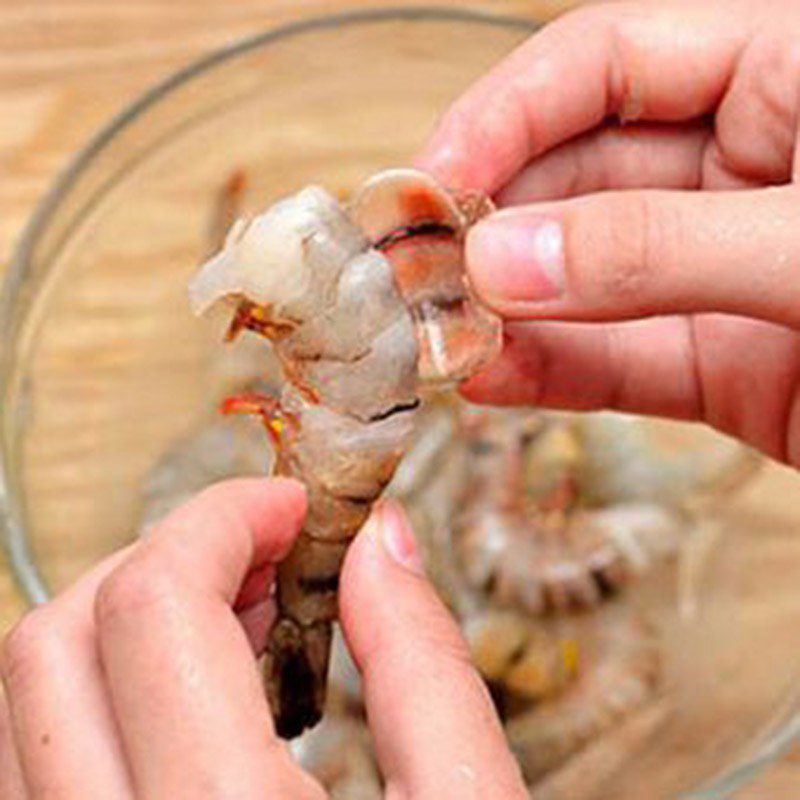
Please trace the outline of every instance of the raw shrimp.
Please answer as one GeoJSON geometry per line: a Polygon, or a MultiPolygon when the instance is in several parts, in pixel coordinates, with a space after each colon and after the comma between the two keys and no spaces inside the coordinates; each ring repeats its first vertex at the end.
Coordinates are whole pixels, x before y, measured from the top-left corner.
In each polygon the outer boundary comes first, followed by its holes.
{"type": "Polygon", "coordinates": [[[713,508],[714,504],[740,487],[754,475],[763,460],[757,453],[732,439],[704,430],[698,426],[676,428],[675,424],[662,421],[643,425],[640,419],[629,415],[603,412],[586,416],[576,421],[576,431],[584,456],[580,472],[580,481],[583,495],[593,503],[604,505],[626,502],[658,504],[695,513],[713,508]]]}
{"type": "Polygon", "coordinates": [[[657,641],[653,633],[633,611],[618,604],[611,604],[589,616],[574,619],[569,623],[575,626],[575,637],[580,643],[579,677],[560,697],[511,718],[505,727],[511,746],[518,758],[526,778],[531,783],[535,783],[547,772],[563,763],[574,754],[654,699],[660,679],[660,660],[657,641]]]}
{"type": "MultiPolygon", "coordinates": [[[[494,608],[487,604],[487,597],[466,580],[453,547],[453,521],[457,517],[472,456],[459,432],[455,411],[457,404],[451,399],[430,404],[423,414],[415,441],[401,465],[389,490],[407,506],[425,556],[426,570],[442,596],[459,620],[476,666],[489,685],[500,710],[545,700],[561,692],[575,676],[579,650],[578,643],[568,635],[564,636],[552,626],[513,609],[494,608]]],[[[532,430],[538,425],[526,413],[528,428],[532,430]]]]}
{"type": "Polygon", "coordinates": [[[277,474],[295,476],[305,483],[310,501],[305,525],[291,553],[278,569],[276,598],[279,613],[268,640],[265,661],[267,692],[279,734],[291,738],[319,720],[323,709],[333,620],[336,616],[339,573],[346,549],[391,477],[411,437],[421,383],[453,383],[470,375],[500,349],[500,321],[473,302],[462,267],[463,234],[482,205],[471,196],[460,203],[427,175],[411,170],[392,170],[374,177],[361,188],[348,211],[322,188],[309,187],[248,222],[238,221],[229,233],[222,251],[203,267],[190,286],[190,300],[198,314],[219,300],[232,299],[236,305],[229,336],[248,328],[272,341],[287,380],[280,397],[252,394],[229,399],[225,411],[260,414],[275,447],[277,474]]]}
{"type": "MultiPolygon", "coordinates": [[[[453,550],[453,521],[462,498],[470,460],[476,457],[461,434],[453,400],[430,403],[420,415],[414,440],[389,490],[404,501],[414,518],[429,572],[460,621],[477,667],[489,685],[503,719],[513,719],[511,730],[520,729],[526,713],[541,712],[549,733],[544,734],[545,748],[534,772],[544,772],[552,761],[564,764],[565,753],[591,740],[601,748],[597,759],[586,750],[590,765],[599,760],[611,770],[619,748],[609,756],[602,727],[576,730],[582,707],[588,717],[597,718],[598,693],[590,691],[595,668],[608,672],[613,641],[600,637],[607,649],[598,646],[598,627],[607,624],[604,612],[578,620],[548,620],[527,616],[518,608],[494,608],[492,599],[466,581],[453,550]],[[550,743],[560,735],[567,739],[555,745],[550,743]]],[[[326,723],[298,741],[296,751],[336,797],[370,796],[377,791],[367,743],[358,675],[339,637],[334,638],[326,723]]],[[[266,452],[255,428],[237,428],[225,420],[204,425],[195,437],[181,441],[155,471],[147,498],[159,508],[177,503],[179,498],[207,483],[234,473],[242,466],[252,473],[266,452]]],[[[518,416],[511,427],[522,428],[537,442],[544,443],[542,435],[552,436],[566,422],[527,421],[518,416]]],[[[632,711],[630,735],[626,717],[619,730],[625,740],[639,740],[640,727],[632,711]]],[[[553,786],[575,785],[572,771],[554,774],[553,786]]],[[[656,647],[641,628],[647,649],[656,647]]],[[[551,444],[546,458],[552,460],[556,448],[551,444]]],[[[641,713],[649,718],[648,705],[644,704],[641,713]]],[[[628,647],[623,636],[620,653],[628,647]]],[[[573,766],[569,759],[563,769],[573,766]]]]}
{"type": "Polygon", "coordinates": [[[562,424],[547,422],[541,417],[473,410],[466,415],[464,428],[470,449],[470,474],[455,535],[457,550],[466,576],[473,585],[489,592],[497,602],[539,615],[593,607],[635,575],[675,553],[685,521],[669,509],[655,503],[629,502],[596,509],[581,506],[581,487],[577,480],[581,454],[579,443],[569,446],[568,429],[562,424]],[[548,474],[529,466],[531,452],[540,454],[533,464],[547,464],[548,474]],[[540,483],[530,498],[533,480],[540,483]]]}

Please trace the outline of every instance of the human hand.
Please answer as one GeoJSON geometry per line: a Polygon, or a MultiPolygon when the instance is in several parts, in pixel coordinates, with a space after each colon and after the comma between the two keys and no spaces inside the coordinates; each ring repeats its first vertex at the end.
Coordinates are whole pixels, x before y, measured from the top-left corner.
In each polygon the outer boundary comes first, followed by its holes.
{"type": "Polygon", "coordinates": [[[779,459],[800,465],[800,197],[797,152],[800,99],[800,3],[721,0],[710,3],[618,3],[583,8],[548,25],[464,94],[444,118],[417,163],[451,186],[488,190],[505,209],[473,228],[467,240],[468,269],[478,292],[507,318],[507,340],[502,356],[464,388],[471,400],[503,404],[532,404],[571,409],[607,408],[705,421],[779,459]]]}
{"type": "MultiPolygon", "coordinates": [[[[254,655],[263,649],[275,606],[269,591],[277,562],[288,552],[306,511],[302,486],[287,480],[244,479],[214,486],[165,519],[148,537],[103,562],[54,601],[28,614],[5,640],[0,659],[6,697],[0,696],[0,796],[5,800],[89,800],[259,798],[321,799],[325,793],[316,781],[303,772],[274,733],[254,655]]],[[[472,666],[455,624],[422,574],[410,532],[399,509],[388,505],[375,514],[351,548],[341,580],[342,624],[363,677],[366,705],[389,798],[513,798],[526,796],[488,695],[472,666]]]]}

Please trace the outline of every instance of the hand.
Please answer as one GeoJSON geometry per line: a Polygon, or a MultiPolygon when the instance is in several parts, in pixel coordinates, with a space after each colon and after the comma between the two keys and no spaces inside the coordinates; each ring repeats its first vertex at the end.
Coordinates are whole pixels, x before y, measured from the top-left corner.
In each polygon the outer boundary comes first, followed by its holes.
{"type": "MultiPolygon", "coordinates": [[[[90,800],[252,798],[323,798],[323,789],[299,768],[274,732],[254,655],[263,649],[274,608],[268,590],[277,563],[288,551],[305,514],[305,496],[299,484],[284,480],[244,479],[212,487],[162,522],[146,539],[109,558],[54,601],[28,614],[6,639],[0,661],[7,699],[0,698],[0,796],[5,800],[90,800]]],[[[389,798],[510,798],[526,796],[487,693],[471,665],[456,626],[420,572],[413,538],[399,510],[389,505],[375,515],[351,548],[342,581],[342,614],[345,633],[364,678],[366,703],[389,798]]]]}
{"type": "Polygon", "coordinates": [[[705,421],[779,459],[800,465],[800,166],[797,159],[800,106],[800,3],[721,0],[715,3],[621,3],[583,8],[548,25],[474,86],[448,112],[417,162],[449,185],[487,190],[506,208],[472,229],[467,242],[468,269],[479,293],[509,320],[503,356],[464,388],[471,400],[504,404],[528,403],[571,409],[609,408],[705,421]]]}

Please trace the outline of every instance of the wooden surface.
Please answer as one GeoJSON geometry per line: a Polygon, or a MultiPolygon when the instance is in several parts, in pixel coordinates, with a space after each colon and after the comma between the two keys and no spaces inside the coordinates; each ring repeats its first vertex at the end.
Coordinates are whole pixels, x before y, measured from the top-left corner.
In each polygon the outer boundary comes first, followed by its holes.
{"type": "MultiPolygon", "coordinates": [[[[72,153],[104,122],[152,83],[202,53],[278,22],[329,10],[332,6],[354,8],[382,5],[368,0],[334,4],[320,0],[132,0],[114,3],[95,0],[1,0],[0,5],[0,245],[0,269],[5,266],[21,227],[39,198],[72,153]]],[[[796,800],[800,795],[800,757],[791,755],[769,770],[755,786],[736,796],[740,800],[796,800]]],[[[494,10],[509,10],[547,18],[572,3],[567,0],[488,0],[482,3],[458,3],[439,0],[439,5],[467,5],[494,10]]],[[[5,631],[25,608],[0,561],[0,632],[5,631]]],[[[426,5],[430,3],[405,0],[406,5],[426,5]]]]}

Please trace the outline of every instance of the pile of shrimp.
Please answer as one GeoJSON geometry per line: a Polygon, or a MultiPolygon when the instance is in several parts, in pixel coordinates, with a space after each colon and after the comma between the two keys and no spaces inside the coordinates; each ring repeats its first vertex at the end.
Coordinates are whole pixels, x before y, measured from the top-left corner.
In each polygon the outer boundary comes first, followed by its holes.
{"type": "MultiPolygon", "coordinates": [[[[315,312],[303,308],[309,289],[277,304],[230,266],[233,249],[246,250],[253,230],[234,229],[219,257],[227,266],[207,271],[194,302],[235,294],[234,333],[246,327],[272,339],[287,380],[278,399],[279,375],[267,375],[260,352],[227,410],[254,412],[265,420],[271,442],[245,420],[211,417],[162,457],[145,484],[142,521],[148,525],[203,486],[228,477],[261,473],[270,462],[282,473],[298,475],[310,487],[311,513],[298,548],[279,580],[280,615],[266,659],[270,700],[285,733],[292,737],[324,715],[323,721],[291,744],[298,758],[337,798],[378,799],[383,789],[366,724],[357,673],[331,623],[335,616],[335,580],[347,545],[383,488],[406,505],[417,532],[430,576],[461,625],[478,668],[489,687],[534,798],[575,798],[585,775],[611,770],[656,730],[667,714],[658,630],[629,599],[629,590],[666,570],[694,532],[697,515],[749,477],[756,463],[749,453],[726,441],[691,452],[664,452],[650,438],[641,420],[617,415],[559,415],[527,410],[490,410],[470,406],[440,388],[468,375],[496,351],[497,322],[471,299],[460,276],[459,239],[468,224],[487,209],[477,198],[451,198],[428,179],[410,171],[392,171],[367,182],[347,213],[321,190],[306,190],[278,209],[278,217],[300,211],[325,225],[312,231],[312,256],[336,273],[317,292],[315,312]],[[280,682],[298,679],[296,654],[305,656],[313,681],[300,709],[280,682]],[[338,318],[358,316],[353,335],[325,336],[338,318]],[[370,293],[373,304],[348,305],[347,282],[370,293]],[[438,384],[436,396],[419,410],[420,388],[438,384]],[[360,351],[380,342],[388,346],[372,361],[360,351]],[[409,218],[409,196],[418,214],[409,218]],[[344,441],[349,462],[340,459],[344,441]]],[[[231,218],[230,197],[223,193],[218,212],[231,218]]],[[[279,217],[277,230],[284,238],[295,230],[279,217]]]]}

